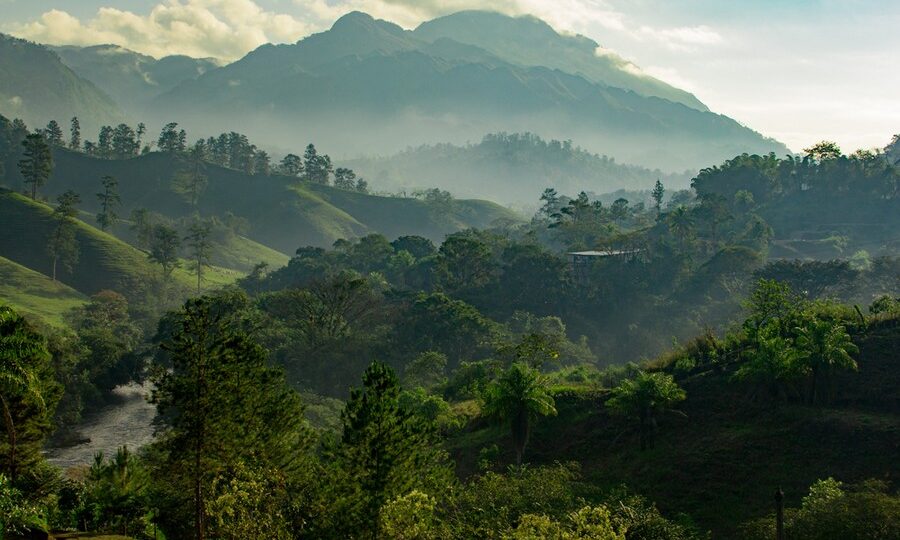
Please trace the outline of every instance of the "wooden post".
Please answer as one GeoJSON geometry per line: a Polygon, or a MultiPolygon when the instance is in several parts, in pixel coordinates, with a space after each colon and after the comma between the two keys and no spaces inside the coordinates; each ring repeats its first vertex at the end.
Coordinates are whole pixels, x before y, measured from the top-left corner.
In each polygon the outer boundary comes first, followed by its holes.
{"type": "Polygon", "coordinates": [[[776,540],[784,540],[784,494],[781,488],[779,487],[775,494],[776,512],[776,540]]]}

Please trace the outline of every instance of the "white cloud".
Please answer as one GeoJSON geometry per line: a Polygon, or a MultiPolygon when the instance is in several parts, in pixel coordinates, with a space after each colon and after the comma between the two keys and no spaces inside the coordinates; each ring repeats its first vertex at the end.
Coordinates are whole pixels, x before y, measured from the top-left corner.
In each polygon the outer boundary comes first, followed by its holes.
{"type": "Polygon", "coordinates": [[[11,33],[21,37],[48,44],[90,45],[110,43],[157,57],[172,54],[184,54],[197,57],[214,57],[226,60],[236,59],[255,47],[268,42],[287,42],[299,39],[314,29],[314,25],[288,15],[266,11],[252,0],[167,0],[152,8],[148,14],[142,15],[110,7],[101,7],[92,19],[83,22],[64,11],[55,9],[44,13],[37,21],[11,27],[11,33]]]}
{"type": "Polygon", "coordinates": [[[638,39],[648,39],[657,41],[673,51],[693,51],[700,47],[716,45],[723,41],[722,35],[704,24],[699,26],[664,28],[655,28],[648,26],[641,26],[633,35],[638,39]]]}
{"type": "Polygon", "coordinates": [[[597,29],[628,36],[637,41],[655,41],[672,50],[690,51],[698,47],[719,43],[721,36],[708,26],[661,28],[634,25],[623,12],[613,8],[608,0],[444,0],[292,0],[293,14],[268,11],[253,0],[164,0],[142,15],[113,7],[101,7],[90,20],[80,20],[63,10],[53,9],[44,13],[36,20],[27,23],[7,25],[7,29],[15,35],[43,43],[77,45],[113,44],[154,56],[177,54],[233,60],[264,43],[293,42],[313,32],[328,28],[337,18],[351,10],[359,10],[408,28],[435,17],[467,9],[487,9],[514,15],[534,14],[562,32],[591,33],[597,29]]]}

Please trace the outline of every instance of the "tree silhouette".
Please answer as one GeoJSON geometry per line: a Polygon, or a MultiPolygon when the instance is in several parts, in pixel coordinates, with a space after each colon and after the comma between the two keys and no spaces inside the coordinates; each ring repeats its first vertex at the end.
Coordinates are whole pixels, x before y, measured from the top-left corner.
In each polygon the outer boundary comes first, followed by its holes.
{"type": "Polygon", "coordinates": [[[53,161],[50,147],[42,135],[35,133],[26,136],[22,143],[24,148],[23,157],[18,163],[19,168],[26,184],[31,185],[31,198],[36,201],[37,190],[46,183],[52,171],[53,165],[53,161]]]}

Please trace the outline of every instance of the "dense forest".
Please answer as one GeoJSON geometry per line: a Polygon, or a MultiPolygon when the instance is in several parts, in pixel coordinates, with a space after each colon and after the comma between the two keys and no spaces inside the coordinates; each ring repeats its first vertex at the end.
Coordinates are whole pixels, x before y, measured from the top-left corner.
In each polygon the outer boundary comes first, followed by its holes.
{"type": "Polygon", "coordinates": [[[0,117],[0,277],[0,380],[5,436],[0,441],[0,508],[6,532],[93,531],[139,538],[439,538],[678,539],[775,537],[775,491],[783,492],[787,538],[891,539],[900,536],[896,454],[900,430],[896,352],[900,347],[900,219],[898,137],[884,151],[844,154],[834,143],[822,142],[797,155],[741,155],[695,174],[688,189],[673,189],[660,179],[631,194],[562,193],[545,185],[532,196],[539,210],[526,219],[489,202],[458,200],[438,186],[414,194],[372,195],[366,180],[311,145],[275,158],[235,131],[195,140],[173,122],[152,138],[143,126],[104,126],[94,140],[82,135],[77,118],[37,129],[0,117]],[[153,443],[97,454],[93,462],[63,471],[49,462],[43,449],[81,443],[80,422],[116,404],[116,387],[143,384],[157,413],[153,443]]]}

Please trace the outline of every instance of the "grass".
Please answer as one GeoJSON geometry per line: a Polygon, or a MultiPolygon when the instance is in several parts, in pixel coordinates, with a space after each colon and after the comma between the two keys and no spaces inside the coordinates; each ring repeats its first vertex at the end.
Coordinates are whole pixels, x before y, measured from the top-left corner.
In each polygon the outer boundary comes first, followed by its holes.
{"type": "MultiPolygon", "coordinates": [[[[70,272],[59,264],[58,271],[58,280],[85,295],[91,295],[105,289],[111,289],[129,296],[143,289],[148,283],[158,278],[159,270],[151,264],[145,253],[114,237],[81,221],[76,221],[76,236],[80,251],[79,259],[70,272]]],[[[55,224],[50,207],[19,194],[7,191],[0,191],[0,213],[4,218],[4,226],[0,232],[0,255],[29,268],[50,268],[50,262],[45,253],[44,246],[55,224]]],[[[191,283],[187,275],[176,273],[176,283],[182,287],[189,287],[191,283]]]]}
{"type": "Polygon", "coordinates": [[[21,314],[31,315],[52,326],[65,327],[64,315],[72,310],[85,304],[87,298],[73,289],[59,282],[54,282],[48,277],[0,256],[0,303],[5,303],[11,306],[21,314]]]}
{"type": "MultiPolygon", "coordinates": [[[[279,176],[247,175],[242,172],[206,164],[203,170],[209,181],[196,208],[172,189],[172,178],[185,163],[180,158],[159,152],[127,160],[95,159],[60,149],[54,152],[55,170],[44,191],[50,200],[69,188],[81,194],[83,211],[92,217],[98,210],[96,198],[88,195],[98,192],[101,177],[108,175],[118,178],[122,207],[119,214],[127,218],[133,209],[144,208],[176,220],[195,215],[223,217],[229,212],[249,222],[247,239],[281,253],[291,254],[299,247],[309,245],[327,247],[340,238],[358,237],[373,232],[379,232],[391,238],[415,233],[439,242],[446,234],[470,227],[483,227],[500,218],[515,219],[515,214],[506,208],[484,201],[457,200],[447,208],[441,208],[413,199],[384,197],[340,190],[332,187],[306,183],[279,176]]],[[[235,263],[252,265],[261,260],[271,263],[281,257],[245,244],[229,248],[228,260],[217,260],[215,264],[244,269],[235,263]]]]}

